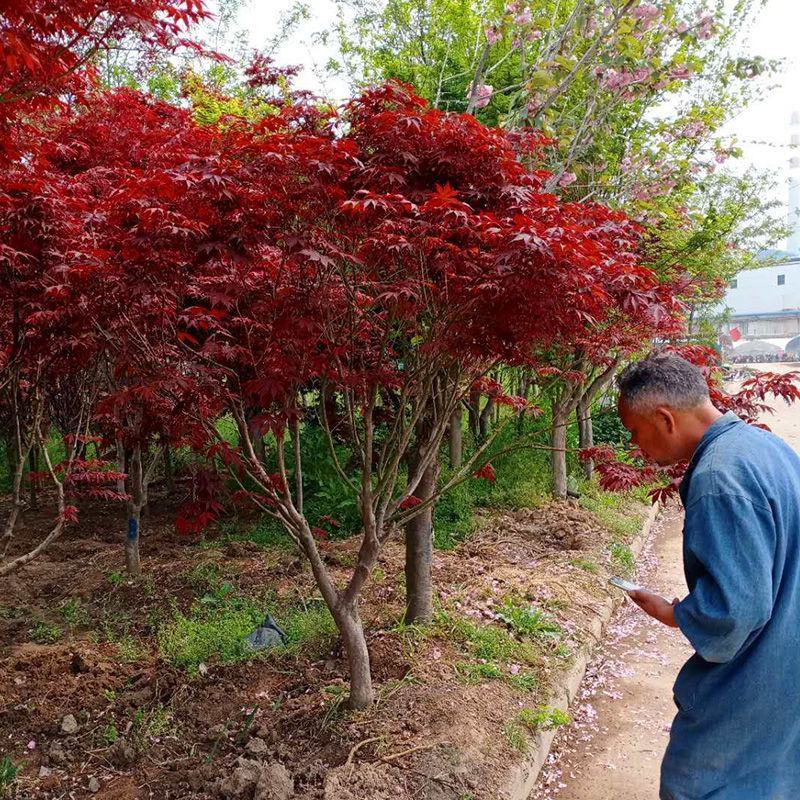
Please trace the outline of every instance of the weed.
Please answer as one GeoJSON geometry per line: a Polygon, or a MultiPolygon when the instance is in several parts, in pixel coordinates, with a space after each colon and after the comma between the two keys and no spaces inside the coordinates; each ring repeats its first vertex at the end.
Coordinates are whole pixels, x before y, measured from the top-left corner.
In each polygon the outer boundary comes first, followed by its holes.
{"type": "Polygon", "coordinates": [[[521,710],[515,719],[522,725],[531,730],[543,729],[544,730],[550,730],[562,726],[567,725],[571,723],[571,717],[560,709],[544,706],[535,710],[527,708],[521,710]]]}
{"type": "Polygon", "coordinates": [[[4,606],[0,605],[0,619],[9,619],[9,620],[21,618],[25,616],[25,612],[22,608],[10,606],[4,606]]]}
{"type": "Polygon", "coordinates": [[[322,719],[322,728],[325,729],[333,718],[337,717],[345,705],[348,695],[348,690],[344,685],[338,684],[333,684],[323,688],[322,691],[326,697],[325,704],[325,712],[322,719]]]}
{"type": "Polygon", "coordinates": [[[107,745],[111,745],[115,743],[119,737],[119,734],[117,729],[112,723],[104,728],[101,734],[101,740],[107,745]]]}
{"type": "Polygon", "coordinates": [[[602,491],[595,482],[583,484],[580,504],[589,511],[620,541],[628,541],[638,532],[641,522],[641,508],[632,507],[631,498],[625,494],[602,491]]]}
{"type": "Polygon", "coordinates": [[[118,585],[124,582],[125,576],[123,572],[116,570],[108,574],[107,578],[109,582],[113,585],[118,585]]]}
{"type": "Polygon", "coordinates": [[[137,640],[132,636],[127,634],[120,637],[114,642],[118,650],[121,661],[128,663],[134,663],[142,659],[146,652],[145,647],[137,640]]]}
{"type": "Polygon", "coordinates": [[[39,620],[30,633],[32,640],[40,644],[55,643],[61,636],[63,631],[61,627],[55,624],[39,620]]]}
{"type": "Polygon", "coordinates": [[[455,666],[456,675],[463,681],[470,684],[478,684],[484,681],[502,679],[504,675],[503,671],[496,665],[490,662],[488,663],[480,662],[476,663],[464,662],[458,662],[455,666]]]}
{"type": "Polygon", "coordinates": [[[535,691],[539,688],[539,681],[537,677],[533,672],[527,671],[522,671],[508,678],[508,683],[514,688],[522,692],[531,693],[535,691]]]}
{"type": "Polygon", "coordinates": [[[7,755],[0,759],[0,797],[6,797],[16,779],[19,772],[19,768],[7,755]]]}
{"type": "Polygon", "coordinates": [[[570,561],[570,565],[593,574],[598,574],[600,569],[598,564],[592,560],[582,559],[574,559],[570,561]]]}
{"type": "Polygon", "coordinates": [[[612,563],[627,577],[633,575],[635,568],[635,560],[630,547],[619,542],[615,542],[611,544],[609,551],[612,563]]]}
{"type": "Polygon", "coordinates": [[[172,714],[167,708],[159,704],[149,709],[140,708],[136,710],[131,727],[131,735],[139,744],[140,749],[146,748],[151,740],[173,733],[175,729],[172,714]]]}
{"type": "Polygon", "coordinates": [[[75,598],[70,598],[63,603],[60,607],[62,618],[65,624],[70,627],[86,627],[90,622],[90,617],[88,611],[82,607],[79,599],[75,598]]]}
{"type": "Polygon", "coordinates": [[[121,639],[128,635],[132,626],[132,620],[130,614],[127,612],[119,610],[106,609],[100,621],[100,631],[104,640],[112,643],[116,643],[121,639]]]}
{"type": "Polygon", "coordinates": [[[218,564],[212,561],[205,561],[197,564],[190,570],[182,574],[197,594],[202,594],[215,591],[223,581],[223,575],[218,564]]]}
{"type": "Polygon", "coordinates": [[[554,655],[558,658],[564,659],[568,659],[572,657],[572,652],[567,645],[568,644],[561,642],[563,643],[558,644],[554,651],[554,655]]]}
{"type": "Polygon", "coordinates": [[[528,747],[528,741],[523,727],[515,719],[508,722],[504,727],[504,733],[510,746],[517,751],[524,753],[528,747]]]}
{"type": "Polygon", "coordinates": [[[508,625],[513,631],[519,635],[529,636],[536,639],[547,639],[551,640],[560,638],[563,632],[560,626],[541,611],[530,606],[521,604],[513,598],[506,598],[498,613],[498,617],[508,625]]]}
{"type": "Polygon", "coordinates": [[[108,688],[103,690],[103,695],[108,702],[112,704],[116,702],[117,698],[117,694],[115,690],[108,688]]]}
{"type": "Polygon", "coordinates": [[[505,734],[510,746],[522,752],[526,751],[528,747],[527,731],[534,732],[538,730],[550,730],[557,727],[569,724],[571,720],[568,714],[558,709],[543,706],[537,709],[524,708],[511,720],[504,727],[505,734]]]}
{"type": "Polygon", "coordinates": [[[465,644],[475,659],[487,661],[511,661],[534,664],[538,662],[538,654],[536,649],[531,643],[511,638],[506,630],[492,625],[480,625],[460,617],[451,615],[442,609],[435,616],[434,624],[447,637],[465,644]]]}
{"type": "Polygon", "coordinates": [[[282,628],[288,636],[287,652],[296,653],[302,650],[317,650],[325,648],[336,635],[337,631],[334,621],[326,605],[322,601],[303,603],[303,606],[289,606],[281,615],[282,628]]]}

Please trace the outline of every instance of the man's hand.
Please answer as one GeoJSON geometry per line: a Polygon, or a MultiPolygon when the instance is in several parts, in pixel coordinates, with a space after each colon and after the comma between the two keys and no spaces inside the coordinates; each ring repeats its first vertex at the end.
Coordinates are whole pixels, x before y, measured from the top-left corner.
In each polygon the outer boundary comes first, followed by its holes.
{"type": "Polygon", "coordinates": [[[670,603],[665,599],[653,593],[643,590],[628,592],[629,597],[650,616],[668,626],[673,627],[677,627],[674,616],[674,605],[680,601],[676,598],[670,603]]]}

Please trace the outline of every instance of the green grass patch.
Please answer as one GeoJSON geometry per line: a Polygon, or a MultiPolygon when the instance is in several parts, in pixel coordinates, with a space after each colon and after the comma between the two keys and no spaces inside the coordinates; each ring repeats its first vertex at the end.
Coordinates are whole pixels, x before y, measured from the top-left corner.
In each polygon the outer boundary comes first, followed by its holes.
{"type": "Polygon", "coordinates": [[[571,723],[571,717],[561,710],[545,706],[536,709],[524,708],[511,720],[504,726],[504,733],[511,747],[522,752],[526,752],[529,746],[528,734],[540,730],[550,730],[571,723]]]}
{"type": "Polygon", "coordinates": [[[201,663],[229,664],[249,659],[255,656],[292,655],[302,652],[323,652],[337,634],[335,622],[322,601],[275,608],[271,597],[258,602],[252,598],[216,594],[206,595],[194,603],[188,613],[175,611],[171,619],[161,626],[157,634],[158,647],[161,655],[172,664],[194,674],[201,663]],[[251,649],[245,640],[264,620],[267,609],[273,606],[273,615],[289,639],[286,646],[258,652],[251,649]]]}
{"type": "Polygon", "coordinates": [[[260,548],[266,550],[274,549],[284,551],[295,551],[296,546],[282,525],[276,519],[265,516],[246,526],[237,518],[222,521],[219,525],[220,537],[204,543],[205,547],[217,548],[223,547],[231,541],[252,542],[260,548]]]}
{"type": "Polygon", "coordinates": [[[60,613],[65,624],[70,627],[85,627],[89,625],[91,621],[90,615],[86,609],[82,607],[80,600],[76,598],[70,598],[60,605],[60,613]]]}
{"type": "Polygon", "coordinates": [[[528,671],[521,671],[516,674],[512,674],[508,680],[509,685],[521,692],[530,693],[535,692],[539,687],[539,680],[535,673],[528,671]]]}
{"type": "Polygon", "coordinates": [[[603,492],[595,482],[583,483],[580,501],[580,505],[592,513],[618,540],[626,542],[631,540],[638,532],[641,526],[643,517],[643,510],[636,499],[628,493],[603,492]]]}
{"type": "Polygon", "coordinates": [[[0,760],[0,798],[8,797],[11,790],[21,768],[13,762],[11,758],[7,756],[3,756],[0,760]]]}
{"type": "Polygon", "coordinates": [[[635,569],[635,560],[631,548],[627,545],[619,542],[615,542],[610,545],[609,552],[613,566],[626,577],[633,576],[635,569]]]}
{"type": "Polygon", "coordinates": [[[30,632],[31,639],[35,642],[41,644],[50,644],[59,640],[63,632],[62,628],[59,625],[42,620],[38,620],[30,632]]]}
{"type": "Polygon", "coordinates": [[[600,570],[599,566],[595,561],[587,559],[574,559],[570,561],[570,565],[583,570],[592,574],[598,574],[600,570]]]}
{"type": "Polygon", "coordinates": [[[488,680],[496,680],[503,679],[505,675],[504,671],[494,663],[488,662],[480,662],[476,663],[470,662],[459,662],[454,666],[455,672],[459,679],[466,683],[473,684],[478,684],[488,680]]]}
{"type": "Polygon", "coordinates": [[[176,611],[171,622],[160,628],[157,634],[158,648],[161,655],[175,666],[195,674],[201,662],[232,663],[250,658],[254,654],[244,640],[263,620],[264,616],[262,608],[249,600],[236,599],[211,607],[196,602],[188,614],[176,611]]]}
{"type": "Polygon", "coordinates": [[[292,653],[297,653],[310,650],[314,652],[326,649],[338,634],[334,620],[324,602],[319,601],[301,606],[290,606],[280,614],[279,623],[287,635],[288,641],[285,652],[292,653]]]}
{"type": "Polygon", "coordinates": [[[536,639],[553,641],[561,638],[564,632],[558,624],[543,612],[515,598],[510,597],[505,599],[502,605],[498,610],[498,615],[517,635],[529,636],[536,639]]]}

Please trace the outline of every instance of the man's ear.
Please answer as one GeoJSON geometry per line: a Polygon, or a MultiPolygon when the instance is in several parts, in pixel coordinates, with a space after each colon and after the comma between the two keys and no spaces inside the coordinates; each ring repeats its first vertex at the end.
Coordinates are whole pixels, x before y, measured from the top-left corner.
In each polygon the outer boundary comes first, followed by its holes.
{"type": "Polygon", "coordinates": [[[667,407],[656,407],[656,413],[663,427],[668,434],[673,434],[676,429],[676,420],[672,410],[667,407]]]}

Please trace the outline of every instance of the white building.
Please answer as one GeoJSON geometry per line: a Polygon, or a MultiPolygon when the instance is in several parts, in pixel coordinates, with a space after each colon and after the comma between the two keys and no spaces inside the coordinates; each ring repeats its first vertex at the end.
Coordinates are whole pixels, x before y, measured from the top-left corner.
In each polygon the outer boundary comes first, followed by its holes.
{"type": "Polygon", "coordinates": [[[728,329],[737,328],[742,337],[747,339],[791,336],[800,335],[800,257],[793,257],[775,265],[742,272],[730,283],[724,302],[730,312],[728,329]]]}
{"type": "MultiPolygon", "coordinates": [[[[791,233],[787,240],[787,256],[777,264],[740,273],[732,280],[726,293],[724,303],[731,314],[723,332],[732,332],[740,348],[749,340],[764,341],[764,353],[770,350],[766,339],[787,340],[787,351],[800,353],[800,156],[792,156],[789,163],[788,220],[791,233]]],[[[791,119],[790,141],[793,146],[800,147],[800,112],[794,112],[791,119]]]]}

